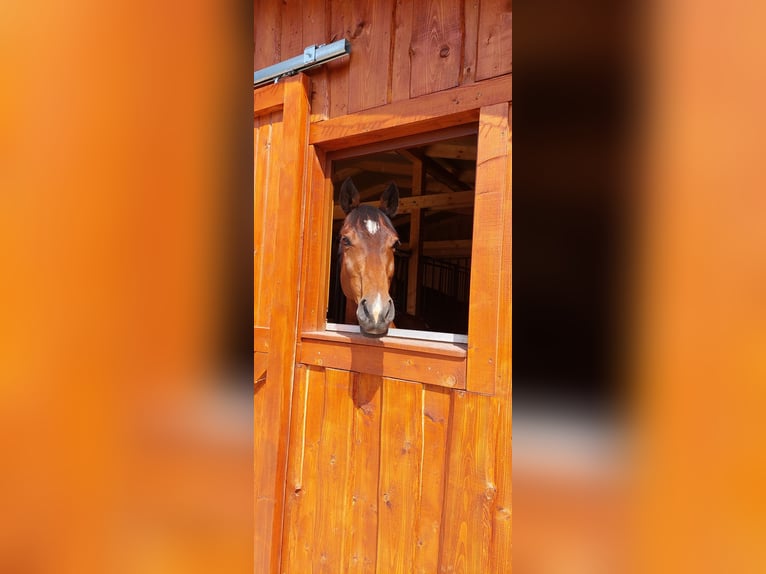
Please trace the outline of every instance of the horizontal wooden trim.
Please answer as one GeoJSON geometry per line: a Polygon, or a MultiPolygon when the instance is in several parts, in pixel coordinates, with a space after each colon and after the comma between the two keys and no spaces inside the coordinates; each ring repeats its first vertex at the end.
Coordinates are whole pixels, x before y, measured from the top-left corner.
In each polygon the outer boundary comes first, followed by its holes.
{"type": "Polygon", "coordinates": [[[400,379],[408,381],[459,389],[466,389],[466,345],[448,343],[399,339],[391,337],[371,338],[360,334],[320,331],[303,333],[299,347],[298,362],[309,365],[328,367],[400,379]]]}
{"type": "Polygon", "coordinates": [[[266,328],[254,327],[254,352],[268,353],[269,351],[270,329],[266,328]]]}
{"type": "MultiPolygon", "coordinates": [[[[470,238],[465,240],[450,240],[426,241],[422,243],[421,250],[422,254],[426,256],[440,256],[449,255],[461,257],[463,256],[467,257],[471,257],[472,244],[473,242],[470,238]]],[[[400,245],[399,249],[406,251],[410,249],[409,243],[405,242],[400,245]]]]}
{"type": "MultiPolygon", "coordinates": [[[[409,197],[403,197],[399,199],[397,215],[409,213],[416,209],[438,209],[442,210],[463,208],[473,206],[475,195],[474,191],[465,191],[463,192],[457,192],[425,195],[409,197]]],[[[334,206],[333,215],[334,220],[344,219],[345,215],[340,205],[334,206]]],[[[380,203],[378,199],[377,201],[364,202],[360,205],[368,205],[377,207],[380,203]]]]}
{"type": "Polygon", "coordinates": [[[283,107],[284,97],[284,83],[278,83],[259,88],[254,90],[254,117],[271,113],[283,107]]]}
{"type": "Polygon", "coordinates": [[[480,107],[512,101],[512,80],[511,73],[489,80],[393,103],[311,124],[309,142],[327,151],[376,142],[382,138],[389,139],[478,121],[480,107]]]}

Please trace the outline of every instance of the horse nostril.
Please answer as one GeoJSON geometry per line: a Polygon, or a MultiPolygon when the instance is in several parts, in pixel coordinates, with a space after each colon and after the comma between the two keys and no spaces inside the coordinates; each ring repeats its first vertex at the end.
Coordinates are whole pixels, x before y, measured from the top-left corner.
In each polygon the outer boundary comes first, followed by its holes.
{"type": "Polygon", "coordinates": [[[367,300],[363,298],[360,302],[360,306],[361,306],[365,316],[369,318],[370,317],[370,313],[367,307],[367,300]]]}

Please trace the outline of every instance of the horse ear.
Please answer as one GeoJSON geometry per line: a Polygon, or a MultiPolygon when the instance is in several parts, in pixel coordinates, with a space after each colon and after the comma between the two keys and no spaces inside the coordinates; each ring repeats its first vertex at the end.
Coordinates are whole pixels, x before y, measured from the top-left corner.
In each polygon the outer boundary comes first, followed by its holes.
{"type": "Polygon", "coordinates": [[[360,201],[359,193],[351,178],[349,176],[343,183],[340,190],[340,204],[345,214],[347,214],[358,206],[360,201]]]}
{"type": "Polygon", "coordinates": [[[383,193],[380,202],[379,208],[389,217],[393,217],[398,211],[399,197],[399,192],[398,188],[394,182],[391,182],[383,193]]]}

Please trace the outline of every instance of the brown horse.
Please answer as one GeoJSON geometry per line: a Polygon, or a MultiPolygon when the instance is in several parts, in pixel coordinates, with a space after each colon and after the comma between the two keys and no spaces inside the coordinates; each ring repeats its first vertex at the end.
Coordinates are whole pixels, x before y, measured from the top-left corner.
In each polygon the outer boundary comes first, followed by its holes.
{"type": "Polygon", "coordinates": [[[395,315],[394,303],[389,294],[390,283],[394,273],[394,252],[399,243],[398,235],[390,220],[397,212],[400,192],[395,184],[391,182],[382,195],[379,208],[360,204],[359,192],[349,177],[343,183],[340,190],[340,203],[346,217],[340,231],[339,262],[341,287],[346,297],[346,323],[358,322],[362,333],[373,336],[386,335],[395,315]]]}

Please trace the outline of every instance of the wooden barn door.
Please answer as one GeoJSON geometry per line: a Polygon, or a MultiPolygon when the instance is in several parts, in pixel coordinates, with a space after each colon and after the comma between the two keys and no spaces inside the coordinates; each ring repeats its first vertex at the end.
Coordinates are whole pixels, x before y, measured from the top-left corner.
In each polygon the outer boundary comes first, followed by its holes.
{"type": "Polygon", "coordinates": [[[478,246],[475,289],[468,348],[462,350],[465,378],[459,390],[454,379],[443,381],[433,375],[441,361],[454,359],[434,352],[435,345],[390,341],[374,348],[361,342],[338,341],[338,336],[323,332],[326,307],[329,233],[332,219],[332,186],[320,151],[309,146],[300,297],[300,338],[292,397],[280,572],[300,574],[397,574],[425,573],[500,574],[511,573],[511,300],[511,201],[510,104],[485,106],[478,114],[479,132],[476,211],[489,238],[478,246]]]}
{"type": "Polygon", "coordinates": [[[309,111],[307,78],[303,75],[254,91],[254,356],[255,378],[254,405],[254,541],[255,573],[278,572],[284,498],[288,429],[296,347],[299,269],[301,253],[301,218],[309,111]]]}

